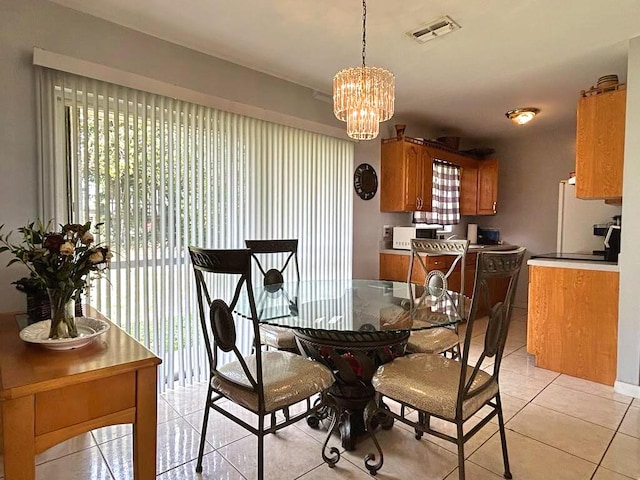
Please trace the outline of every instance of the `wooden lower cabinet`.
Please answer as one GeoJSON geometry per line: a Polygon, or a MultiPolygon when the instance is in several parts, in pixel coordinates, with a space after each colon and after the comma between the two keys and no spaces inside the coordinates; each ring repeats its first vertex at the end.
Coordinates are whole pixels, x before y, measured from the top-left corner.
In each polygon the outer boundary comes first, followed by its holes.
{"type": "Polygon", "coordinates": [[[537,266],[529,266],[529,277],[527,351],[536,356],[536,366],[604,384],[613,385],[617,371],[617,340],[619,272],[537,266]]]}
{"type": "MultiPolygon", "coordinates": [[[[410,261],[410,255],[389,254],[381,253],[379,256],[379,279],[381,280],[406,282],[408,277],[407,274],[410,261]]],[[[414,265],[413,276],[417,278],[420,272],[418,270],[420,266],[414,265]]],[[[422,275],[422,279],[424,280],[424,275],[422,275]]]]}
{"type": "MultiPolygon", "coordinates": [[[[385,280],[406,282],[408,279],[408,272],[411,255],[407,254],[388,254],[380,253],[380,279],[385,280]]],[[[440,270],[446,272],[450,267],[453,261],[453,257],[444,255],[442,256],[433,256],[427,257],[426,264],[429,270],[440,270]]],[[[414,261],[411,279],[412,283],[423,283],[425,279],[424,271],[418,261],[414,261]]],[[[461,277],[460,269],[458,266],[449,279],[449,285],[452,290],[459,290],[461,277]]],[[[473,272],[469,272],[469,266],[465,271],[465,285],[469,285],[468,277],[473,280],[475,272],[475,255],[474,253],[473,266],[473,272]]],[[[470,294],[471,290],[465,288],[465,293],[470,294]]],[[[467,264],[469,264],[469,258],[467,258],[467,264]]]]}
{"type": "MultiPolygon", "coordinates": [[[[380,253],[379,279],[384,280],[406,282],[410,259],[410,254],[380,253]]],[[[467,253],[465,264],[465,283],[464,294],[470,297],[473,292],[475,277],[477,256],[476,252],[467,253]]],[[[503,296],[508,284],[501,280],[490,280],[490,301],[492,306],[503,296]]],[[[451,256],[429,256],[426,265],[431,269],[445,270],[450,267],[452,260],[451,256]]],[[[424,283],[425,276],[422,267],[414,261],[412,276],[412,283],[424,283]]],[[[460,267],[458,266],[449,279],[449,285],[452,290],[459,291],[461,280],[460,267]]],[[[490,311],[490,306],[480,304],[478,315],[485,315],[490,311]]]]}

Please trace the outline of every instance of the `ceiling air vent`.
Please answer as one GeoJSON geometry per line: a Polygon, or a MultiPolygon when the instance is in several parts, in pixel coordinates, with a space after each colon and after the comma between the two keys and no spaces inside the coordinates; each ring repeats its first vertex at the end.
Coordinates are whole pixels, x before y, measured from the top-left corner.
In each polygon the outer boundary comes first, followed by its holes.
{"type": "Polygon", "coordinates": [[[454,20],[447,16],[444,16],[420,26],[406,33],[419,43],[425,43],[428,41],[452,32],[461,28],[454,20]]]}

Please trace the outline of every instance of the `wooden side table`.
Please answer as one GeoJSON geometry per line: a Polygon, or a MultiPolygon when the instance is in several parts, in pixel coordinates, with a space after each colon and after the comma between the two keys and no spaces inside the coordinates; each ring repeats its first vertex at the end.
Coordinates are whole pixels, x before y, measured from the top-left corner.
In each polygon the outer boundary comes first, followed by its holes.
{"type": "MultiPolygon", "coordinates": [[[[133,451],[134,479],[139,480],[153,480],[156,476],[157,367],[161,360],[115,325],[89,345],[76,350],[64,351],[51,351],[37,345],[28,344],[20,340],[15,314],[0,314],[0,419],[1,437],[0,444],[4,449],[4,480],[35,480],[35,455],[65,440],[100,427],[128,423],[133,423],[133,451]]],[[[87,307],[86,316],[107,319],[91,307],[87,307]]]]}

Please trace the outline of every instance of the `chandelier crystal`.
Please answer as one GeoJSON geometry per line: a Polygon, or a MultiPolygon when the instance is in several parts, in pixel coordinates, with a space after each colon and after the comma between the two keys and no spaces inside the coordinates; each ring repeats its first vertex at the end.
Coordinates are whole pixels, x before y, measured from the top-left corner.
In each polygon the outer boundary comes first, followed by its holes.
{"type": "Polygon", "coordinates": [[[366,0],[363,0],[363,19],[362,66],[349,68],[339,71],[333,79],[333,91],[334,113],[339,120],[347,122],[347,133],[349,137],[359,140],[368,140],[376,138],[379,133],[379,123],[388,120],[393,116],[394,108],[395,78],[391,72],[383,68],[366,66],[365,61],[366,39],[366,0]]]}

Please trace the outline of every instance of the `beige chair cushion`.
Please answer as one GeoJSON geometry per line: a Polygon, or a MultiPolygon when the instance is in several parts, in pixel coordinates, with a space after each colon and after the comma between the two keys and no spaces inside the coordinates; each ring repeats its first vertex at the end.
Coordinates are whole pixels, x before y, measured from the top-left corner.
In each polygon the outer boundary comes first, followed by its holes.
{"type": "Polygon", "coordinates": [[[260,325],[260,343],[263,345],[267,345],[279,349],[296,349],[297,347],[294,334],[291,329],[277,326],[267,325],[260,325]]]}
{"type": "Polygon", "coordinates": [[[420,330],[412,332],[408,340],[407,347],[407,351],[414,353],[428,353],[439,354],[451,349],[459,344],[459,338],[455,331],[448,328],[441,327],[424,330],[420,330]]]}
{"type": "MultiPolygon", "coordinates": [[[[332,372],[322,364],[290,352],[276,351],[262,352],[262,361],[265,407],[266,411],[270,412],[302,400],[325,390],[335,382],[332,372]]],[[[236,403],[256,412],[258,411],[258,394],[252,388],[239,361],[233,361],[219,368],[220,372],[225,375],[226,379],[216,375],[211,382],[211,387],[236,403]]],[[[254,376],[256,371],[256,355],[249,355],[245,360],[250,371],[254,376]]]]}
{"type": "MultiPolygon", "coordinates": [[[[372,381],[374,387],[377,391],[390,398],[412,406],[418,409],[441,417],[451,421],[455,420],[456,406],[461,370],[461,365],[459,361],[446,358],[440,355],[426,354],[414,354],[401,357],[379,367],[372,381]]],[[[498,393],[498,386],[488,373],[481,370],[477,374],[472,386],[471,391],[484,383],[490,382],[488,387],[480,393],[464,402],[462,416],[464,421],[480,409],[484,404],[498,393]]],[[[467,371],[467,379],[473,370],[470,366],[467,371]]]]}

